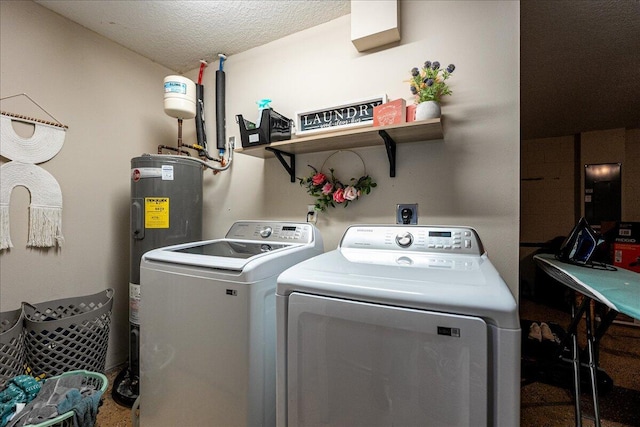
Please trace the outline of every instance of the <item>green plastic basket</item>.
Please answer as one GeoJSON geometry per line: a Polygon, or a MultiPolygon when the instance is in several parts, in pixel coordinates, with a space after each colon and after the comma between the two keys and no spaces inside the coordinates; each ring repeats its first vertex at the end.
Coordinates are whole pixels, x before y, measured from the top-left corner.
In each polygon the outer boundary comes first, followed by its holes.
{"type": "MultiPolygon", "coordinates": [[[[62,374],[58,376],[52,377],[50,379],[71,375],[75,375],[80,374],[84,375],[83,381],[82,385],[91,385],[104,393],[106,392],[108,385],[108,380],[106,376],[100,373],[83,370],[74,370],[62,374]]],[[[31,424],[24,427],[74,427],[73,418],[74,410],[70,410],[54,418],[38,424],[31,424]]]]}

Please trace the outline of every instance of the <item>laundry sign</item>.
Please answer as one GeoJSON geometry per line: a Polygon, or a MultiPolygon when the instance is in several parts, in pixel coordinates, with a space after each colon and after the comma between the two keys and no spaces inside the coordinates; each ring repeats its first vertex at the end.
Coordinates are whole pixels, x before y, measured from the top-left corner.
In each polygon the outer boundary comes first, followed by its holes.
{"type": "Polygon", "coordinates": [[[373,111],[374,107],[383,104],[388,100],[386,94],[374,97],[363,99],[340,105],[335,107],[314,110],[296,114],[296,135],[302,135],[327,131],[331,131],[362,126],[368,126],[372,125],[374,116],[373,111]]]}

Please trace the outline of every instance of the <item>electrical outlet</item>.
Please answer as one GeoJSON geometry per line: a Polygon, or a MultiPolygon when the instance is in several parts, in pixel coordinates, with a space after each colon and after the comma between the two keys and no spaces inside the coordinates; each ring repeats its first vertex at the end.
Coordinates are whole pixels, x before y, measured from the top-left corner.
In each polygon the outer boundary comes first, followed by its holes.
{"type": "Polygon", "coordinates": [[[311,204],[307,206],[307,209],[306,222],[316,224],[317,222],[317,216],[318,212],[315,209],[315,205],[311,204]]]}
{"type": "Polygon", "coordinates": [[[396,208],[396,224],[411,224],[416,225],[418,222],[418,204],[398,204],[396,208]]]}

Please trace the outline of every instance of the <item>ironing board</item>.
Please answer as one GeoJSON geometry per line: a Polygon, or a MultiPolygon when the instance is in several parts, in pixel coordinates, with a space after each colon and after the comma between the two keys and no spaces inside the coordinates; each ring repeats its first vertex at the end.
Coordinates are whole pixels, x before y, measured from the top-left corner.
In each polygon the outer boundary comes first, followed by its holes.
{"type": "Polygon", "coordinates": [[[614,270],[609,266],[605,268],[590,268],[559,261],[551,254],[540,254],[533,257],[537,265],[547,274],[559,282],[584,296],[581,306],[576,309],[575,300],[572,298],[571,321],[567,335],[560,344],[558,358],[570,338],[572,342],[572,353],[573,377],[575,397],[575,423],[577,427],[582,427],[582,414],[580,406],[580,372],[579,349],[577,339],[577,327],[584,314],[586,324],[588,363],[594,410],[595,426],[600,427],[600,419],[597,388],[598,349],[599,341],[619,312],[640,320],[640,274],[621,268],[614,270]],[[588,308],[592,300],[610,308],[594,332],[592,328],[591,314],[588,308]]]}

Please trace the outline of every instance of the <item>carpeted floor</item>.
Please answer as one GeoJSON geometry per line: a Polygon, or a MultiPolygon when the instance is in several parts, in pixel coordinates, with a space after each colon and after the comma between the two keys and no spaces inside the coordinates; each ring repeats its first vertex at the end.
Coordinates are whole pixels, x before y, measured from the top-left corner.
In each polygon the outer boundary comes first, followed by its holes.
{"type": "MultiPolygon", "coordinates": [[[[600,368],[612,379],[613,387],[599,386],[599,403],[602,427],[640,427],[640,327],[620,325],[613,323],[603,337],[600,344],[600,368]]],[[[521,427],[565,427],[575,425],[574,406],[571,385],[561,386],[555,381],[542,381],[526,382],[536,379],[536,375],[526,378],[531,366],[524,358],[523,363],[523,384],[521,390],[521,427]]],[[[527,320],[539,322],[555,323],[567,329],[571,317],[567,312],[522,298],[520,304],[520,315],[523,322],[527,320]]],[[[586,387],[582,387],[581,402],[584,411],[583,426],[589,427],[594,425],[590,390],[586,387]]]]}
{"type": "MultiPolygon", "coordinates": [[[[600,395],[600,406],[602,427],[640,427],[640,327],[613,324],[603,338],[600,345],[600,367],[613,381],[613,385],[607,392],[600,395]]],[[[530,359],[523,367],[523,381],[521,389],[521,427],[568,427],[574,425],[574,408],[570,385],[566,386],[550,384],[537,380],[536,376],[527,375],[531,370],[530,359]]],[[[116,404],[111,397],[111,386],[116,375],[121,371],[122,366],[108,372],[109,388],[98,416],[97,427],[127,427],[132,425],[130,409],[116,404]]],[[[553,323],[566,329],[570,318],[567,312],[524,299],[520,303],[520,319],[531,321],[553,323]]],[[[583,427],[594,426],[593,418],[588,416],[593,414],[589,390],[583,389],[581,400],[586,416],[583,420],[583,427]]]]}
{"type": "Polygon", "coordinates": [[[119,366],[119,367],[109,370],[106,374],[109,381],[109,386],[103,399],[103,404],[99,409],[96,425],[95,427],[132,427],[131,409],[117,404],[112,398],[111,391],[115,378],[125,366],[119,366]]]}

